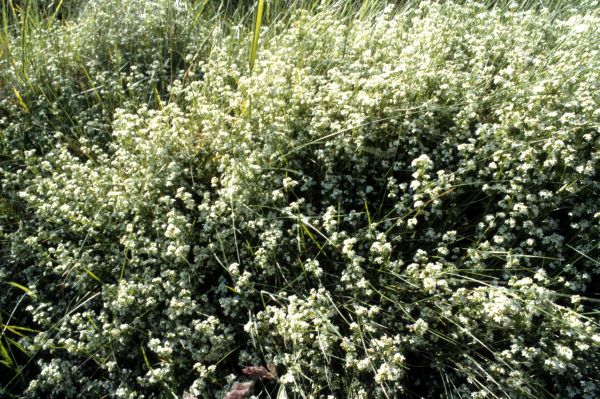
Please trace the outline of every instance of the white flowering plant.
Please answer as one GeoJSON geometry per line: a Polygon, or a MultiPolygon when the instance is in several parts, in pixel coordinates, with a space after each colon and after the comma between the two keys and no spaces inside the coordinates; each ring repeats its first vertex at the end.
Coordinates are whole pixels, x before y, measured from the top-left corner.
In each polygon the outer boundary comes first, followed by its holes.
{"type": "Polygon", "coordinates": [[[227,397],[370,398],[469,397],[476,398],[594,398],[600,396],[600,320],[598,316],[600,261],[600,6],[594,1],[543,4],[428,1],[386,6],[383,2],[258,2],[257,6],[188,2],[103,0],[83,3],[79,14],[62,20],[17,30],[5,18],[0,63],[1,203],[0,299],[1,394],[7,397],[222,398],[227,397]],[[37,66],[52,48],[64,50],[37,66]]]}

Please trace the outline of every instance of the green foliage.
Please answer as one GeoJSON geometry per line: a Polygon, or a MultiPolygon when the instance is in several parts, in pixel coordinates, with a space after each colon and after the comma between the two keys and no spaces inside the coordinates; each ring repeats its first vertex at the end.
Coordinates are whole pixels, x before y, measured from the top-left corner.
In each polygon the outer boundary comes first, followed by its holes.
{"type": "Polygon", "coordinates": [[[600,168],[600,10],[595,2],[580,2],[578,6],[457,2],[387,5],[383,2],[259,2],[255,8],[209,2],[104,0],[85,4],[60,19],[55,7],[28,22],[17,8],[4,25],[0,63],[0,221],[0,279],[6,287],[0,296],[2,395],[20,397],[114,397],[118,398],[223,397],[239,380],[242,366],[275,364],[277,380],[247,385],[257,397],[322,398],[424,397],[523,398],[594,398],[600,394],[600,329],[597,309],[600,249],[600,186],[597,173],[600,168]]]}

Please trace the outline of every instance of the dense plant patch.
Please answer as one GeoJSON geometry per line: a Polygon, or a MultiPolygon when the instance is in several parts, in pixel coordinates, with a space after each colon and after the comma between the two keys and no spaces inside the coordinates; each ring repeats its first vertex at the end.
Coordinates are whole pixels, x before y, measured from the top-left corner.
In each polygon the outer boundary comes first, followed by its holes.
{"type": "Polygon", "coordinates": [[[211,2],[104,0],[84,3],[61,19],[38,12],[25,19],[26,10],[3,2],[4,28],[0,61],[0,223],[0,332],[1,397],[224,398],[234,387],[256,397],[337,398],[449,397],[454,398],[594,398],[600,395],[600,332],[598,315],[600,260],[600,9],[596,3],[529,5],[444,1],[402,5],[331,3],[266,3],[263,26],[254,33],[254,8],[216,7],[211,2]],[[249,370],[269,376],[244,386],[243,366],[273,366],[249,370]],[[252,36],[260,38],[255,59],[252,36]]]}

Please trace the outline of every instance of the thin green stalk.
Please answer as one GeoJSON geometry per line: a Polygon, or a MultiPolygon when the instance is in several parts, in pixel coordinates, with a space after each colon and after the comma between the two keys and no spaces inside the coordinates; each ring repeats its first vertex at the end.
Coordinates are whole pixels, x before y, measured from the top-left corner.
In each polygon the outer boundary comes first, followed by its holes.
{"type": "Polygon", "coordinates": [[[259,39],[260,31],[262,24],[263,15],[264,9],[264,0],[259,0],[255,22],[253,39],[250,54],[250,58],[249,63],[250,73],[253,69],[256,61],[259,39]]]}

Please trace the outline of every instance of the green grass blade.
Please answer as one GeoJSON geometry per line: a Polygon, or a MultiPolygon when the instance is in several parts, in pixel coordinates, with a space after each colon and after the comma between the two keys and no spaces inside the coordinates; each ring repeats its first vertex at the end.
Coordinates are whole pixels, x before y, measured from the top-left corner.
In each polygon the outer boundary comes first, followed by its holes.
{"type": "Polygon", "coordinates": [[[264,0],[259,0],[258,3],[257,13],[255,23],[253,39],[252,45],[250,53],[250,61],[249,63],[250,71],[252,71],[256,60],[260,31],[262,25],[262,21],[264,9],[264,0]]]}
{"type": "Polygon", "coordinates": [[[7,338],[7,343],[12,347],[17,349],[27,356],[29,356],[29,352],[18,342],[13,339],[9,338],[7,338]]]}
{"type": "Polygon", "coordinates": [[[0,325],[0,326],[3,330],[7,330],[13,333],[14,334],[22,337],[24,334],[20,331],[26,332],[30,332],[34,333],[39,331],[29,328],[20,326],[8,325],[0,325]]]}
{"type": "Polygon", "coordinates": [[[14,368],[14,363],[6,348],[0,339],[0,356],[2,360],[0,360],[0,364],[1,363],[10,368],[14,368]]]}
{"type": "Polygon", "coordinates": [[[148,369],[149,370],[153,370],[153,368],[150,363],[145,351],[143,345],[139,347],[141,348],[140,349],[143,357],[144,362],[148,369]]]}
{"type": "Polygon", "coordinates": [[[63,0],[59,0],[59,1],[52,15],[48,20],[47,23],[46,28],[49,29],[52,24],[53,23],[61,8],[63,3],[63,0]]]}
{"type": "Polygon", "coordinates": [[[85,272],[93,279],[99,283],[102,284],[102,282],[98,276],[88,269],[84,267],[85,272]]]}
{"type": "Polygon", "coordinates": [[[27,294],[31,293],[30,292],[30,289],[22,285],[15,282],[8,282],[6,283],[12,286],[21,290],[27,294]]]}
{"type": "Polygon", "coordinates": [[[195,14],[193,18],[194,23],[198,22],[197,21],[202,15],[206,6],[207,5],[209,0],[205,0],[199,5],[198,10],[195,14]]]}
{"type": "Polygon", "coordinates": [[[19,104],[24,110],[28,115],[30,113],[30,109],[29,108],[23,99],[18,90],[14,87],[13,86],[13,91],[16,97],[19,104]]]}

